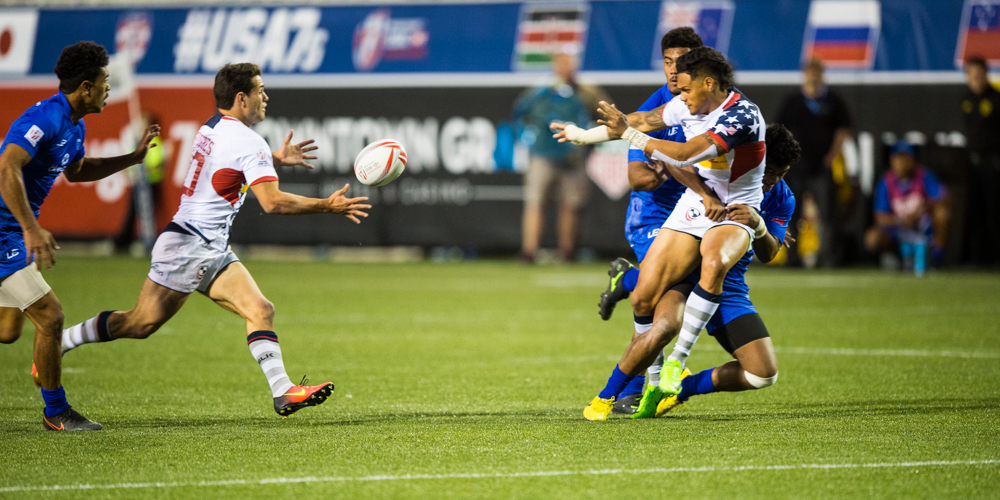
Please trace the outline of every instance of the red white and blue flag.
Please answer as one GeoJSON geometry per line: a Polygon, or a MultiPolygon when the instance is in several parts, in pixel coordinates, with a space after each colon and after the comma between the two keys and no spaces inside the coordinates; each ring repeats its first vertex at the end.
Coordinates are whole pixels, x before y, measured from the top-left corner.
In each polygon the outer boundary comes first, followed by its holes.
{"type": "Polygon", "coordinates": [[[849,69],[872,69],[881,26],[881,9],[879,0],[812,0],[810,7],[803,48],[803,60],[808,60],[815,57],[821,59],[827,67],[849,69]]]}
{"type": "Polygon", "coordinates": [[[986,59],[991,66],[1000,66],[1000,0],[967,0],[964,6],[957,47],[955,64],[957,68],[961,68],[967,58],[977,56],[986,59]]]}

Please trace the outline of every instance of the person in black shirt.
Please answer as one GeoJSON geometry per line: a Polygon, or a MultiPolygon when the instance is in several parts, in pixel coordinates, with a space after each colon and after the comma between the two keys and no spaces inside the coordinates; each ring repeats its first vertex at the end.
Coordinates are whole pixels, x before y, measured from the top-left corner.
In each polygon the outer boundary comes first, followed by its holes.
{"type": "Polygon", "coordinates": [[[1000,220],[996,217],[1000,209],[1000,94],[988,81],[987,63],[981,58],[976,57],[966,60],[965,72],[968,89],[961,102],[969,160],[966,176],[966,203],[964,260],[975,265],[995,265],[1000,263],[996,250],[1000,242],[1000,220]]]}
{"type": "Polygon", "coordinates": [[[807,251],[790,253],[793,259],[796,253],[803,253],[803,264],[811,268],[818,263],[824,266],[833,265],[833,229],[834,185],[831,170],[834,159],[839,155],[844,142],[850,135],[851,120],[845,102],[824,84],[824,69],[822,61],[815,58],[808,61],[803,68],[803,83],[801,91],[790,94],[781,106],[777,121],[788,128],[800,143],[802,150],[801,159],[785,179],[794,194],[801,202],[792,223],[794,227],[798,227],[800,218],[809,223],[820,238],[818,255],[807,251]]]}

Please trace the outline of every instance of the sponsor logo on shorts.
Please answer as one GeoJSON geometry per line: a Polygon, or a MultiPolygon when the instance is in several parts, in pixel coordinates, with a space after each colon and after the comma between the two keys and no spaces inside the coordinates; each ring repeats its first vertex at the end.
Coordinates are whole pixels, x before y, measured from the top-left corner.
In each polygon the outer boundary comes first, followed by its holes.
{"type": "Polygon", "coordinates": [[[151,272],[152,272],[161,277],[162,277],[166,274],[158,267],[161,266],[157,263],[154,263],[151,267],[151,272]]]}
{"type": "Polygon", "coordinates": [[[647,233],[647,239],[652,239],[656,237],[659,233],[660,232],[660,228],[655,228],[647,233]]]}
{"type": "Polygon", "coordinates": [[[197,280],[200,282],[206,275],[208,271],[208,267],[207,265],[203,265],[198,268],[196,275],[197,280]]]}
{"type": "Polygon", "coordinates": [[[686,211],[685,216],[685,221],[691,222],[698,218],[702,215],[700,211],[696,207],[691,207],[686,211]]]}
{"type": "Polygon", "coordinates": [[[18,249],[13,249],[7,252],[6,253],[6,258],[7,260],[11,259],[20,255],[20,250],[18,249]]]}

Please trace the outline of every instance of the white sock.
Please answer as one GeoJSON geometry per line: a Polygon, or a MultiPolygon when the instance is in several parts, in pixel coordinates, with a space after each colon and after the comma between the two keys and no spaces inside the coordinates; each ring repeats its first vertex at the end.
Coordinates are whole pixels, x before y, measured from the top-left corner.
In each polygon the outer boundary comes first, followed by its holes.
{"type": "Polygon", "coordinates": [[[63,330],[62,335],[61,346],[63,356],[67,352],[83,344],[99,342],[104,342],[113,340],[110,335],[108,327],[108,319],[113,311],[104,311],[98,315],[79,324],[63,330]]]}
{"type": "Polygon", "coordinates": [[[668,359],[680,361],[683,366],[702,330],[717,310],[721,301],[721,294],[713,294],[704,290],[700,285],[696,285],[693,291],[689,296],[686,303],[683,326],[677,339],[672,353],[668,359]]]}
{"type": "Polygon", "coordinates": [[[248,336],[248,343],[251,353],[259,364],[267,380],[272,392],[273,397],[278,397],[284,394],[294,386],[286,374],[277,337],[273,331],[255,331],[248,336]]]}

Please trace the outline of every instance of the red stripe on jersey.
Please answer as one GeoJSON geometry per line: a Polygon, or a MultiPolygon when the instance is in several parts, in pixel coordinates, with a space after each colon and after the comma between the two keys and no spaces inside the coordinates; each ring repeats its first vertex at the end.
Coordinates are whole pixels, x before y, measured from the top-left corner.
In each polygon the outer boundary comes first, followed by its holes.
{"type": "Polygon", "coordinates": [[[250,185],[251,186],[255,185],[262,182],[276,181],[280,180],[275,176],[264,176],[266,177],[261,177],[252,182],[250,185]]]}
{"type": "Polygon", "coordinates": [[[729,108],[737,103],[742,97],[740,93],[734,93],[734,95],[724,104],[723,108],[724,110],[729,108]]]}
{"type": "Polygon", "coordinates": [[[212,177],[212,185],[217,194],[226,200],[232,205],[240,199],[240,191],[245,181],[245,179],[242,172],[231,168],[222,168],[215,173],[212,177]]]}
{"type": "Polygon", "coordinates": [[[232,117],[226,116],[222,116],[221,119],[226,120],[237,121],[241,121],[237,119],[232,117]]]}
{"type": "Polygon", "coordinates": [[[738,145],[734,148],[735,152],[734,158],[730,167],[731,173],[730,182],[733,182],[748,172],[759,166],[764,159],[766,151],[764,141],[757,141],[759,142],[738,145]]]}
{"type": "Polygon", "coordinates": [[[719,135],[712,131],[708,131],[706,134],[710,135],[723,150],[723,153],[729,153],[729,148],[727,144],[719,135]]]}

